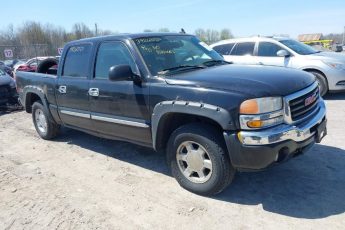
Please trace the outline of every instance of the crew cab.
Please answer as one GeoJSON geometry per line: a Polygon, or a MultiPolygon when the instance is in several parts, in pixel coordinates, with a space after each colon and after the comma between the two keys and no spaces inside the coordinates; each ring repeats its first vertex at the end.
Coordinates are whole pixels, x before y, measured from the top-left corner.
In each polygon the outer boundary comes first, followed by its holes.
{"type": "Polygon", "coordinates": [[[21,101],[27,112],[32,114],[34,125],[39,135],[44,139],[53,139],[58,133],[60,125],[86,132],[101,137],[126,141],[153,148],[154,150],[166,153],[168,164],[174,176],[181,186],[197,194],[208,195],[219,193],[231,183],[237,170],[260,170],[285,161],[304,152],[326,135],[326,111],[324,101],[320,96],[318,84],[313,75],[302,71],[275,67],[234,65],[225,61],[222,56],[192,35],[169,33],[149,33],[98,37],[74,41],[65,45],[59,64],[56,76],[48,74],[17,72],[17,86],[21,101]]]}

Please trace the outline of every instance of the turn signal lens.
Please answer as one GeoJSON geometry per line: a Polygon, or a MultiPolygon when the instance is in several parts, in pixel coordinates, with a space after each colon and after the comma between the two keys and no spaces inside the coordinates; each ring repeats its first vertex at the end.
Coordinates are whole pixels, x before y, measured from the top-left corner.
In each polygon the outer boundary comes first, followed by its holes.
{"type": "Polygon", "coordinates": [[[253,128],[259,128],[263,126],[263,121],[257,120],[251,120],[253,121],[248,121],[247,124],[248,127],[253,128]]]}
{"type": "Polygon", "coordinates": [[[255,114],[259,113],[259,107],[256,99],[253,99],[245,101],[241,104],[240,109],[240,113],[243,114],[255,114]]]}

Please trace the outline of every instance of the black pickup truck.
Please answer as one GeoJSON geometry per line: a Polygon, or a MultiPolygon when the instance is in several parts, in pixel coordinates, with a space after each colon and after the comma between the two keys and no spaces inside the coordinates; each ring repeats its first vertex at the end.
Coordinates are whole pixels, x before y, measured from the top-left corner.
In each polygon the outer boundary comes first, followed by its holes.
{"type": "Polygon", "coordinates": [[[59,65],[56,76],[48,74],[17,72],[17,89],[22,103],[28,113],[32,113],[33,121],[38,134],[44,139],[53,139],[57,134],[61,125],[102,137],[126,141],[153,148],[158,151],[166,152],[168,164],[180,185],[190,191],[204,195],[210,195],[218,193],[231,183],[237,170],[259,170],[284,161],[305,151],[316,142],[320,142],[326,131],[325,103],[319,95],[319,89],[313,75],[300,71],[274,67],[252,66],[240,66],[225,62],[220,55],[192,35],[164,33],[150,33],[99,37],[74,41],[66,44],[59,65]]]}

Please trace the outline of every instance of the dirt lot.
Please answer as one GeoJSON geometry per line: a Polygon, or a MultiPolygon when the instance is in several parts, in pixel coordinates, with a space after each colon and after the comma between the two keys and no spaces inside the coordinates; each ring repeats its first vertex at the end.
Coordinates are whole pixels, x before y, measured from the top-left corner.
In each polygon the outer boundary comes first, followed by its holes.
{"type": "Polygon", "coordinates": [[[234,183],[227,190],[218,196],[210,198],[198,196],[183,190],[170,175],[163,156],[150,150],[127,143],[105,140],[72,130],[64,130],[61,136],[54,141],[45,141],[39,138],[34,129],[30,115],[23,112],[7,113],[0,115],[0,229],[164,229],[275,229],[279,228],[300,229],[344,229],[345,221],[345,93],[327,97],[329,127],[329,134],[320,145],[316,145],[310,152],[285,164],[263,172],[253,173],[238,173],[234,183]]]}

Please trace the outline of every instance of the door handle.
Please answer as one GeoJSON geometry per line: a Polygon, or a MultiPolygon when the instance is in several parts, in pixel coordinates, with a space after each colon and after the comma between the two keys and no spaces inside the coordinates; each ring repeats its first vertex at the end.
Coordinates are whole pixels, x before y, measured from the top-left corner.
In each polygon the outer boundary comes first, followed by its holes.
{"type": "Polygon", "coordinates": [[[66,94],[67,87],[65,86],[59,86],[58,91],[62,94],[66,94]]]}
{"type": "Polygon", "coordinates": [[[99,95],[99,89],[97,88],[90,88],[88,92],[89,95],[94,97],[98,97],[99,95]]]}

